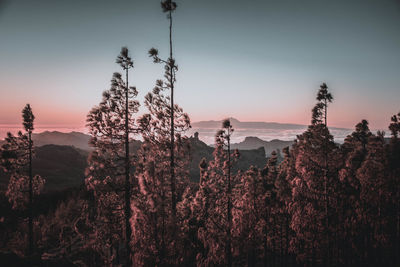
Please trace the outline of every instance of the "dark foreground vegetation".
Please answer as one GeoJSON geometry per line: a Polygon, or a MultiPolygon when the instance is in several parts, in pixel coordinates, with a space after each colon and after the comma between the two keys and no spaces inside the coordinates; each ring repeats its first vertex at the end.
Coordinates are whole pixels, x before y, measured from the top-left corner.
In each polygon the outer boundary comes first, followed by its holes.
{"type": "MultiPolygon", "coordinates": [[[[9,179],[6,191],[1,195],[0,236],[0,265],[8,266],[267,266],[399,266],[400,236],[400,113],[391,117],[388,139],[382,131],[375,134],[369,130],[368,121],[362,120],[341,145],[335,143],[327,124],[328,105],[333,99],[326,84],[322,84],[318,92],[310,126],[304,133],[298,136],[291,148],[284,148],[281,160],[274,151],[263,166],[244,168],[241,162],[244,155],[231,147],[231,137],[234,130],[229,120],[225,120],[216,134],[212,157],[197,158],[199,182],[191,180],[190,167],[193,146],[200,145],[183,133],[190,128],[190,117],[173,101],[177,68],[172,49],[172,15],[176,8],[174,1],[162,1],[162,8],[169,20],[170,48],[168,59],[163,59],[153,47],[148,55],[165,69],[165,76],[145,98],[143,103],[148,112],[138,118],[139,102],[135,100],[138,91],[127,83],[133,64],[127,48],[123,48],[116,60],[124,73],[114,73],[110,89],[103,93],[103,100],[88,113],[87,120],[91,149],[85,167],[84,184],[80,187],[62,191],[46,192],[46,172],[38,173],[37,168],[64,166],[65,162],[54,165],[34,160],[47,147],[35,148],[33,144],[34,116],[29,103],[23,110],[23,131],[15,135],[9,134],[1,148],[1,166],[9,179]],[[143,141],[134,150],[132,146],[139,138],[143,141]]],[[[77,153],[69,164],[71,176],[79,169],[84,153],[77,153]]],[[[61,159],[69,153],[76,153],[66,149],[57,156],[61,159]]]]}

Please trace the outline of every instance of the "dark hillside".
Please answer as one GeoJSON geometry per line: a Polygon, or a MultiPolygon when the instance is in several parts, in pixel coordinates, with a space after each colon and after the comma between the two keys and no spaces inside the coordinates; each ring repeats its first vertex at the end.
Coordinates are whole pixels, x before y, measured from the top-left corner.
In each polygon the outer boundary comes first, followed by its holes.
{"type": "MultiPolygon", "coordinates": [[[[68,188],[80,186],[84,181],[84,172],[86,165],[86,160],[88,155],[88,151],[81,150],[71,146],[50,145],[46,145],[34,148],[36,154],[33,161],[33,173],[40,175],[47,180],[43,192],[60,191],[68,188]]],[[[9,176],[3,172],[0,172],[0,190],[5,191],[7,187],[9,176]]]]}

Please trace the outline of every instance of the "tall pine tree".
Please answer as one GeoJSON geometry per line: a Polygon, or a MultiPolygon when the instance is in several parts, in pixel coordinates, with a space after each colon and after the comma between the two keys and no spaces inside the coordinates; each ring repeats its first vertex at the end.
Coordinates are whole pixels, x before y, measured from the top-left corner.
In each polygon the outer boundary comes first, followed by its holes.
{"type": "Polygon", "coordinates": [[[334,208],[338,183],[335,160],[328,160],[337,158],[337,147],[333,141],[333,137],[329,132],[327,125],[327,109],[328,105],[332,100],[332,96],[328,91],[325,83],[320,86],[317,96],[317,103],[312,111],[312,122],[307,131],[298,136],[293,148],[293,152],[295,160],[296,176],[292,181],[293,193],[292,202],[289,207],[292,216],[291,227],[294,231],[296,235],[292,243],[292,250],[294,250],[300,260],[308,261],[314,264],[318,262],[324,262],[329,266],[330,254],[330,245],[333,233],[332,227],[329,221],[333,216],[335,210],[334,208]]]}
{"type": "MultiPolygon", "coordinates": [[[[165,0],[161,2],[161,6],[164,13],[166,13],[169,21],[169,55],[168,59],[164,60],[159,57],[157,49],[153,48],[149,50],[149,54],[153,59],[154,63],[161,63],[165,65],[165,76],[166,82],[161,84],[158,80],[159,85],[165,90],[170,90],[170,95],[168,99],[169,116],[170,136],[170,169],[171,202],[172,214],[174,218],[176,215],[176,202],[177,204],[175,173],[175,132],[176,128],[175,123],[176,116],[175,114],[174,93],[176,78],[176,74],[178,67],[175,62],[173,55],[172,27],[173,23],[173,18],[172,13],[176,10],[177,6],[176,2],[169,0],[165,0]]],[[[178,116],[181,114],[177,114],[178,116]]]]}
{"type": "Polygon", "coordinates": [[[34,129],[34,116],[31,108],[29,104],[27,104],[22,111],[24,133],[19,131],[16,137],[9,132],[1,149],[1,165],[5,171],[10,174],[10,179],[6,193],[7,196],[14,209],[27,207],[28,213],[28,254],[32,255],[34,251],[33,220],[34,215],[33,212],[33,197],[42,191],[45,181],[40,175],[33,175],[33,170],[32,161],[34,154],[34,150],[32,138],[32,133],[34,129]]]}
{"type": "Polygon", "coordinates": [[[400,258],[399,253],[397,253],[400,249],[400,163],[399,165],[400,159],[400,112],[392,116],[391,121],[389,128],[391,135],[390,142],[387,149],[388,159],[388,163],[390,179],[390,184],[389,188],[391,188],[392,210],[391,222],[392,228],[391,233],[393,233],[391,242],[392,244],[393,265],[400,265],[400,258]]]}
{"type": "Polygon", "coordinates": [[[233,239],[232,235],[233,229],[233,213],[236,208],[233,204],[236,184],[238,183],[238,175],[232,172],[232,165],[239,155],[237,150],[231,151],[231,136],[233,132],[232,126],[229,120],[223,120],[222,129],[216,133],[215,142],[215,148],[213,153],[214,159],[208,163],[207,170],[204,170],[203,177],[207,177],[207,181],[202,181],[201,190],[206,194],[203,203],[207,203],[207,217],[203,216],[204,222],[198,233],[199,238],[203,244],[206,254],[198,255],[198,265],[221,265],[232,266],[233,262],[233,239]]]}
{"type": "Polygon", "coordinates": [[[113,233],[118,232],[125,242],[126,264],[130,267],[132,255],[131,246],[131,225],[129,221],[131,217],[131,208],[132,188],[135,184],[133,177],[134,172],[132,168],[134,157],[130,151],[130,142],[134,135],[138,133],[138,129],[134,115],[138,112],[139,102],[133,99],[138,95],[135,87],[130,87],[128,81],[129,69],[133,68],[133,62],[126,47],[123,47],[116,61],[125,72],[125,82],[121,73],[114,73],[111,83],[111,88],[103,92],[103,100],[88,113],[87,120],[87,126],[92,137],[90,142],[94,149],[89,158],[88,167],[86,171],[86,182],[88,189],[93,190],[97,202],[96,206],[98,219],[95,228],[103,230],[96,232],[106,234],[99,240],[111,247],[119,247],[118,239],[112,238],[113,233]]]}

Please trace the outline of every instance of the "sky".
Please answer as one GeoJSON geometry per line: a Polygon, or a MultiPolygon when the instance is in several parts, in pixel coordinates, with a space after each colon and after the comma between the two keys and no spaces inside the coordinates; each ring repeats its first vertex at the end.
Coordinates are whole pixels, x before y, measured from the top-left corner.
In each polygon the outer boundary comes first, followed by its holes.
{"type": "MultiPolygon", "coordinates": [[[[176,102],[188,112],[192,121],[211,120],[233,117],[242,121],[259,121],[309,124],[316,94],[321,83],[326,82],[335,98],[329,108],[328,122],[331,126],[352,128],[362,119],[368,119],[372,129],[387,129],[391,115],[400,111],[400,0],[329,1],[319,0],[259,0],[247,1],[225,0],[177,0],[178,7],[174,15],[173,41],[175,57],[179,66],[176,88],[176,102]]],[[[83,128],[88,110],[101,101],[102,91],[109,89],[112,73],[121,69],[114,61],[123,45],[130,49],[135,67],[130,73],[130,84],[137,87],[140,101],[154,86],[155,81],[163,76],[163,67],[152,62],[146,52],[152,47],[158,48],[161,56],[168,57],[168,20],[161,10],[159,0],[126,1],[78,0],[60,1],[50,0],[0,0],[0,127],[21,123],[21,111],[26,103],[30,103],[36,117],[36,125],[49,128],[66,127],[83,128]]],[[[142,106],[141,113],[147,111],[142,106]]]]}

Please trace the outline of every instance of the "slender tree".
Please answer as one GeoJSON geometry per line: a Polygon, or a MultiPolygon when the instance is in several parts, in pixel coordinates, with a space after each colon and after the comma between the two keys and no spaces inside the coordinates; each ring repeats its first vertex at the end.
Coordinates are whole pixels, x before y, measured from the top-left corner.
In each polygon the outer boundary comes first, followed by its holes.
{"type": "Polygon", "coordinates": [[[129,221],[131,217],[131,186],[132,186],[130,177],[131,173],[131,161],[129,147],[129,136],[132,130],[130,128],[129,95],[129,69],[133,67],[133,62],[131,58],[128,53],[128,49],[125,47],[123,47],[120,54],[117,58],[116,63],[120,65],[125,71],[125,109],[124,115],[125,123],[125,196],[125,215],[124,213],[125,220],[125,233],[126,247],[128,251],[128,266],[131,265],[131,245],[130,247],[131,239],[131,232],[132,234],[131,226],[129,221]]]}
{"type": "MultiPolygon", "coordinates": [[[[176,265],[182,258],[178,256],[183,250],[178,249],[183,243],[182,232],[176,231],[182,227],[183,219],[172,213],[172,197],[170,173],[170,112],[169,97],[162,94],[166,88],[164,82],[158,80],[156,86],[151,93],[146,95],[144,103],[149,112],[140,118],[140,127],[142,131],[143,143],[138,153],[138,162],[136,173],[139,183],[139,198],[132,203],[134,209],[141,212],[131,220],[133,230],[135,248],[141,252],[134,257],[137,264],[176,265]],[[145,223],[146,227],[139,227],[145,223]],[[150,246],[147,244],[155,244],[150,246]]],[[[188,174],[189,154],[189,149],[187,137],[180,135],[190,127],[189,116],[175,103],[174,110],[175,143],[174,148],[175,160],[175,191],[178,197],[177,203],[183,200],[183,194],[186,190],[189,180],[188,174]]]]}
{"type": "Polygon", "coordinates": [[[328,87],[326,83],[322,83],[318,92],[316,99],[318,101],[316,105],[314,107],[312,111],[312,124],[314,125],[323,123],[326,127],[327,125],[327,116],[328,104],[332,102],[333,98],[332,94],[328,91],[328,87]]]}
{"type": "MultiPolygon", "coordinates": [[[[111,83],[111,89],[104,92],[102,102],[91,110],[87,117],[87,125],[92,136],[91,143],[95,149],[89,158],[89,164],[86,181],[88,188],[94,191],[100,204],[109,205],[108,209],[104,207],[98,211],[99,215],[110,210],[106,225],[112,225],[108,230],[119,225],[124,233],[124,237],[126,253],[126,262],[127,266],[131,265],[132,254],[131,247],[131,226],[130,222],[131,214],[131,209],[132,187],[135,185],[133,175],[132,164],[135,156],[130,153],[130,142],[133,136],[138,133],[138,128],[133,114],[138,113],[139,102],[133,99],[137,96],[137,91],[135,87],[130,87],[128,81],[129,69],[133,68],[133,62],[126,47],[123,47],[115,62],[120,65],[125,72],[125,82],[120,73],[114,73],[111,83]],[[117,218],[123,218],[123,222],[117,218]]],[[[115,243],[115,240],[109,239],[110,243],[115,243]]]]}
{"type": "MultiPolygon", "coordinates": [[[[166,60],[159,57],[158,50],[154,48],[149,49],[149,56],[153,58],[153,62],[163,64],[165,71],[164,77],[166,81],[158,80],[154,91],[147,96],[145,102],[151,114],[156,116],[152,121],[161,121],[166,122],[157,129],[150,127],[164,134],[168,133],[169,139],[167,143],[169,155],[169,173],[162,174],[169,179],[170,193],[168,196],[171,202],[170,208],[171,212],[172,236],[175,241],[178,237],[178,220],[176,212],[176,207],[182,196],[183,191],[177,188],[180,181],[176,181],[183,178],[177,176],[178,161],[176,153],[180,145],[176,142],[180,140],[184,141],[187,138],[181,138],[181,134],[190,127],[190,121],[187,115],[180,107],[175,104],[174,98],[174,94],[176,78],[176,74],[178,67],[173,56],[173,43],[172,39],[173,13],[177,8],[177,4],[170,0],[165,0],[161,2],[162,11],[167,14],[169,22],[169,56],[166,60]],[[169,89],[169,96],[165,96],[162,92],[169,89]],[[168,126],[168,132],[163,131],[168,126]],[[160,118],[163,116],[167,116],[167,118],[160,118]]],[[[172,255],[171,258],[177,258],[177,255],[172,255]]],[[[177,248],[171,250],[178,252],[177,248]]],[[[173,245],[177,245],[174,241],[173,245]]]]}
{"type": "MultiPolygon", "coordinates": [[[[312,125],[323,124],[326,128],[328,127],[327,122],[328,103],[332,102],[333,98],[332,94],[328,91],[328,87],[326,83],[322,83],[319,90],[316,98],[317,102],[312,111],[312,125]]],[[[329,207],[328,184],[328,156],[329,150],[327,142],[329,142],[326,137],[323,147],[324,153],[324,187],[325,209],[326,230],[330,229],[329,228],[329,216],[328,211],[329,207]]],[[[330,254],[329,256],[330,250],[330,241],[328,238],[327,243],[327,250],[326,261],[329,266],[330,254]]]]}
{"type": "Polygon", "coordinates": [[[198,255],[198,265],[202,266],[217,265],[223,265],[232,266],[233,262],[232,234],[233,228],[233,211],[236,207],[233,206],[236,184],[238,184],[239,174],[232,174],[232,164],[239,156],[238,151],[231,151],[230,142],[233,129],[229,120],[223,120],[222,129],[217,132],[215,140],[215,148],[213,153],[214,159],[208,163],[207,170],[203,170],[204,177],[207,177],[207,181],[203,181],[201,187],[202,192],[207,192],[206,196],[209,200],[205,199],[201,202],[207,203],[207,217],[198,232],[198,236],[204,246],[206,254],[198,255]]]}
{"type": "Polygon", "coordinates": [[[14,208],[22,208],[27,206],[28,210],[28,233],[29,255],[32,255],[34,251],[33,228],[33,196],[38,194],[42,191],[45,181],[40,175],[33,175],[32,160],[34,151],[33,148],[32,133],[34,129],[34,116],[31,108],[29,104],[27,104],[22,111],[23,123],[25,133],[19,131],[16,137],[10,133],[8,133],[1,150],[1,164],[4,170],[10,173],[10,179],[6,195],[14,208]]]}
{"type": "Polygon", "coordinates": [[[291,200],[292,196],[292,189],[290,184],[294,176],[294,161],[288,147],[283,149],[284,158],[282,162],[279,164],[277,177],[275,181],[276,195],[276,201],[275,212],[278,225],[277,226],[280,236],[278,237],[280,250],[280,259],[283,265],[289,266],[289,244],[291,236],[290,225],[290,216],[288,206],[291,200]]]}
{"type": "Polygon", "coordinates": [[[232,194],[231,165],[231,136],[233,132],[233,128],[231,124],[229,119],[224,121],[223,120],[222,130],[219,131],[216,136],[216,142],[217,146],[222,146],[222,147],[226,146],[227,152],[227,161],[224,167],[227,169],[227,186],[226,190],[227,202],[226,214],[227,221],[226,236],[225,253],[227,262],[227,266],[232,266],[232,239],[231,235],[232,231],[232,194]]]}
{"type": "Polygon", "coordinates": [[[400,249],[400,164],[399,166],[400,158],[400,137],[399,139],[400,131],[400,112],[391,117],[391,122],[389,128],[391,135],[390,142],[387,149],[389,169],[390,181],[390,187],[392,190],[391,197],[392,201],[393,213],[394,216],[391,216],[392,225],[392,233],[396,233],[392,235],[393,251],[394,258],[392,263],[395,265],[400,265],[400,257],[398,253],[397,253],[400,249]]]}
{"type": "Polygon", "coordinates": [[[234,203],[238,208],[234,214],[233,226],[234,230],[240,232],[235,235],[239,236],[240,247],[244,250],[242,254],[247,255],[246,260],[248,266],[256,266],[259,254],[259,249],[262,244],[262,240],[258,237],[262,236],[263,220],[263,216],[262,215],[265,209],[264,200],[264,188],[262,176],[258,168],[251,166],[241,177],[240,183],[242,186],[243,193],[236,196],[234,200],[234,203]]]}
{"type": "MultiPolygon", "coordinates": [[[[177,255],[185,251],[177,251],[173,248],[180,246],[181,233],[173,234],[176,222],[172,218],[170,197],[171,198],[169,171],[169,160],[168,141],[167,136],[157,134],[154,129],[143,134],[144,141],[138,153],[138,159],[137,163],[136,174],[139,184],[139,188],[138,197],[131,203],[135,213],[131,220],[133,232],[133,242],[137,252],[135,256],[135,263],[139,265],[176,265],[179,261],[177,255]]],[[[188,150],[186,141],[181,137],[176,143],[176,156],[177,192],[182,196],[188,185],[188,165],[189,161],[187,160],[188,150]]],[[[177,226],[181,226],[181,218],[179,217],[177,226]]],[[[162,125],[161,121],[153,122],[157,125],[162,125]]],[[[183,197],[178,201],[184,201],[183,197]]]]}
{"type": "Polygon", "coordinates": [[[296,177],[292,180],[291,185],[293,188],[292,202],[289,207],[292,218],[291,227],[296,234],[295,238],[292,243],[292,248],[297,254],[298,259],[312,262],[314,264],[323,260],[329,266],[330,241],[332,233],[329,220],[334,210],[333,207],[336,199],[337,187],[338,185],[336,160],[328,161],[328,159],[337,159],[338,150],[326,125],[327,119],[327,104],[332,101],[332,96],[327,90],[326,84],[322,84],[317,96],[318,101],[312,111],[312,122],[307,131],[298,136],[293,148],[293,154],[295,159],[296,177]]]}
{"type": "Polygon", "coordinates": [[[173,18],[172,13],[176,10],[177,6],[176,2],[169,0],[165,0],[161,2],[161,6],[164,13],[167,13],[167,17],[169,21],[169,58],[166,60],[161,59],[158,55],[158,50],[153,48],[149,50],[149,54],[153,59],[155,63],[160,63],[165,64],[165,77],[167,81],[165,84],[165,88],[170,90],[169,104],[170,116],[170,178],[172,210],[172,216],[175,217],[176,213],[176,207],[177,199],[176,192],[175,169],[175,129],[176,131],[175,122],[175,115],[174,94],[174,90],[176,79],[176,72],[178,68],[173,57],[172,27],[173,23],[173,18]]]}
{"type": "Polygon", "coordinates": [[[363,234],[364,245],[363,250],[363,264],[376,263],[376,258],[380,258],[379,251],[381,248],[386,246],[387,237],[385,231],[387,220],[386,215],[386,209],[389,205],[388,198],[389,194],[388,189],[389,180],[387,170],[386,172],[387,160],[384,148],[384,139],[383,134],[378,132],[378,134],[370,136],[366,145],[367,153],[365,159],[357,171],[356,176],[360,184],[360,207],[357,211],[358,219],[358,227],[362,226],[366,230],[363,234]]]}
{"type": "Polygon", "coordinates": [[[367,148],[368,140],[372,135],[370,131],[366,120],[363,120],[355,126],[355,130],[352,134],[346,137],[343,144],[340,149],[340,153],[342,158],[343,164],[340,168],[339,172],[339,176],[341,187],[338,195],[339,197],[338,205],[339,210],[338,215],[342,227],[340,233],[339,233],[342,244],[341,248],[342,254],[341,259],[343,264],[352,264],[352,262],[356,257],[356,255],[360,256],[363,249],[358,241],[360,235],[365,235],[362,231],[362,226],[359,221],[357,211],[359,211],[361,207],[360,197],[361,187],[360,181],[357,177],[357,173],[365,160],[368,152],[367,148]]]}
{"type": "Polygon", "coordinates": [[[263,227],[262,231],[263,241],[263,260],[264,266],[268,266],[271,261],[268,256],[268,252],[272,250],[275,254],[274,238],[275,234],[275,221],[277,209],[276,210],[277,198],[275,183],[277,179],[278,172],[277,165],[277,155],[274,150],[265,167],[262,171],[263,189],[263,213],[262,211],[263,219],[263,227]]]}
{"type": "Polygon", "coordinates": [[[201,266],[203,262],[201,261],[206,261],[209,252],[209,248],[206,244],[202,242],[202,238],[206,239],[205,236],[207,236],[207,224],[209,217],[212,213],[211,209],[212,201],[210,194],[212,194],[212,181],[210,178],[208,170],[208,163],[206,159],[202,158],[199,165],[200,171],[200,175],[199,188],[196,193],[192,201],[191,210],[195,226],[195,237],[193,238],[195,241],[194,247],[196,256],[197,264],[201,266]]]}

